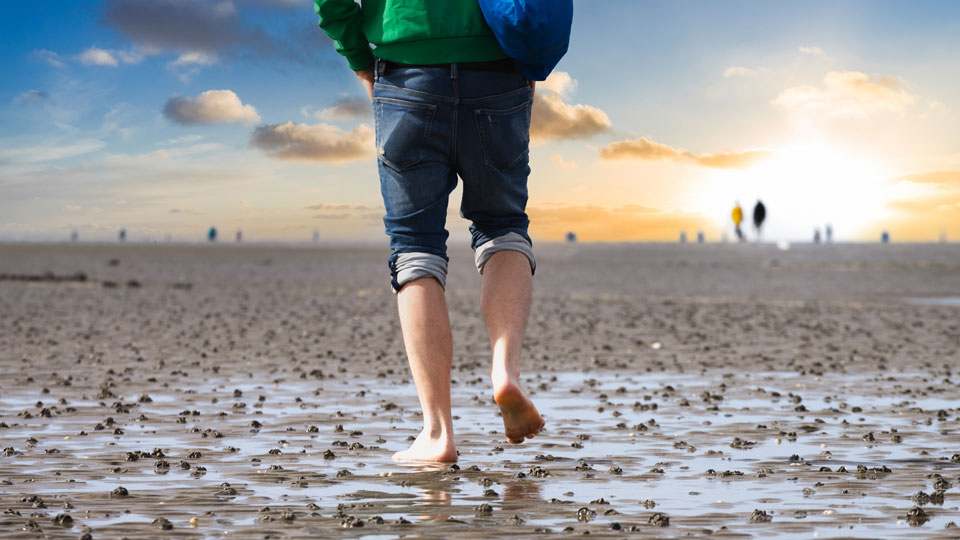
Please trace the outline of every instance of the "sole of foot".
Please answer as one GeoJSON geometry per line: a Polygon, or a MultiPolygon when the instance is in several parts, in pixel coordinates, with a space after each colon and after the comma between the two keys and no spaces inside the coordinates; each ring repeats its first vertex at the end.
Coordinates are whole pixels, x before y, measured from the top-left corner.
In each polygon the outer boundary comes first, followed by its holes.
{"type": "Polygon", "coordinates": [[[494,391],[494,399],[500,408],[507,438],[511,444],[520,444],[526,439],[532,438],[541,431],[545,424],[543,419],[533,404],[516,384],[508,381],[499,385],[494,391]]]}

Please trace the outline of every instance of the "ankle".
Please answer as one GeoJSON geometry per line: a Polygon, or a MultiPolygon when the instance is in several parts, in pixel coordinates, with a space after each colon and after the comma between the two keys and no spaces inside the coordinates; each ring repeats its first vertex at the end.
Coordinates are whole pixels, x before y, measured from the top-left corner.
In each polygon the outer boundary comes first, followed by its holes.
{"type": "Polygon", "coordinates": [[[519,375],[516,373],[509,370],[504,367],[495,367],[491,372],[490,377],[491,381],[495,387],[506,385],[519,385],[519,375]]]}
{"type": "Polygon", "coordinates": [[[421,432],[421,436],[425,437],[430,440],[453,440],[453,432],[452,427],[443,426],[435,427],[429,427],[425,426],[421,432]]]}

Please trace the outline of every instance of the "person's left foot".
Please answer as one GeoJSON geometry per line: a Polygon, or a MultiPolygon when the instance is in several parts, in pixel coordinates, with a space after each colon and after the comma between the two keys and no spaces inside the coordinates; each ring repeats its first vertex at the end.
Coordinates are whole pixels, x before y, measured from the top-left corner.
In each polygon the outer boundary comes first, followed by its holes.
{"type": "Polygon", "coordinates": [[[431,437],[427,431],[423,430],[407,450],[396,452],[391,458],[396,461],[413,462],[457,462],[458,456],[452,434],[444,433],[436,437],[431,437]]]}

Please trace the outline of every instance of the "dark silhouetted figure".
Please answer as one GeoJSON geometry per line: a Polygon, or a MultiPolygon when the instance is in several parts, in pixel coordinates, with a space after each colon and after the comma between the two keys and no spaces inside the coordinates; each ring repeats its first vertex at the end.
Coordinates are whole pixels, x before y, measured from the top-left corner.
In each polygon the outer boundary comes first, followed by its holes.
{"type": "Polygon", "coordinates": [[[217,231],[215,227],[211,226],[207,234],[207,238],[209,242],[216,242],[217,238],[217,231]]]}
{"type": "Polygon", "coordinates": [[[78,232],[75,230],[71,232],[70,238],[71,242],[78,242],[79,238],[78,232]]]}
{"type": "Polygon", "coordinates": [[[687,242],[687,235],[685,231],[681,231],[679,240],[681,244],[686,244],[687,242]]]}
{"type": "Polygon", "coordinates": [[[756,230],[757,237],[757,241],[760,241],[762,234],[762,227],[766,217],[766,209],[762,201],[758,200],[753,211],[753,223],[756,230]]]}
{"type": "Polygon", "coordinates": [[[313,232],[312,239],[313,243],[319,243],[320,239],[320,236],[319,231],[315,229],[313,232]]]}
{"type": "Polygon", "coordinates": [[[813,241],[816,245],[821,243],[821,234],[819,228],[815,228],[814,232],[813,241]]]}
{"type": "Polygon", "coordinates": [[[888,231],[883,231],[881,235],[881,242],[884,244],[888,244],[890,241],[890,235],[888,231]]]}
{"type": "Polygon", "coordinates": [[[566,233],[565,238],[566,242],[571,243],[575,243],[577,240],[577,235],[573,232],[571,231],[566,233]]]}
{"type": "Polygon", "coordinates": [[[702,231],[698,231],[697,236],[697,243],[702,245],[705,241],[705,236],[703,232],[702,231]]]}
{"type": "Polygon", "coordinates": [[[825,227],[825,237],[826,243],[832,243],[833,239],[833,232],[832,225],[828,224],[825,227]]]}
{"type": "Polygon", "coordinates": [[[237,243],[242,242],[243,235],[241,230],[238,230],[237,229],[235,237],[237,243]]]}
{"type": "Polygon", "coordinates": [[[127,234],[125,228],[121,228],[118,233],[118,241],[121,242],[125,242],[127,234]]]}

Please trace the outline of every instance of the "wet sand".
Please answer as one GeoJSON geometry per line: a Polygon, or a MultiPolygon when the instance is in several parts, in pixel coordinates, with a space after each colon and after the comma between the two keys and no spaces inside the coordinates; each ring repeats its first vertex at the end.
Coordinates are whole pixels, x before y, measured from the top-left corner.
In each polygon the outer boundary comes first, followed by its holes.
{"type": "Polygon", "coordinates": [[[455,466],[410,466],[389,460],[419,432],[418,403],[408,375],[382,248],[232,246],[0,245],[0,538],[391,538],[590,537],[615,538],[960,538],[960,372],[960,306],[960,246],[805,245],[788,251],[754,245],[539,245],[536,291],[523,364],[524,382],[548,424],[540,436],[519,446],[507,444],[488,383],[488,348],[478,307],[479,283],[469,251],[453,250],[448,292],[455,339],[453,399],[460,462],[455,466]]]}

